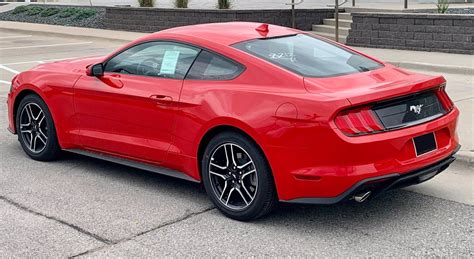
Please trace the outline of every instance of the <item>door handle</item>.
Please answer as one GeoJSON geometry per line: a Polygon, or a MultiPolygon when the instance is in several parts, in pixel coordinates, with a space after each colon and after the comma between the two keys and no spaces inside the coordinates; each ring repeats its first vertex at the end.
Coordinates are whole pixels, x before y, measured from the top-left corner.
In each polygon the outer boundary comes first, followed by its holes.
{"type": "Polygon", "coordinates": [[[154,95],[150,96],[150,99],[157,103],[165,105],[168,105],[173,102],[173,98],[171,96],[161,95],[154,95]]]}

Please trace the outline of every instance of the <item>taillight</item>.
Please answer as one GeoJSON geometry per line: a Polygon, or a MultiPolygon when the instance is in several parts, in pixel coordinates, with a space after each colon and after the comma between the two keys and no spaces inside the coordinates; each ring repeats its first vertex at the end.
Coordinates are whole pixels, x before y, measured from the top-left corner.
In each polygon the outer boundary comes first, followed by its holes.
{"type": "Polygon", "coordinates": [[[447,94],[445,89],[446,85],[444,83],[437,91],[437,95],[442,104],[444,109],[448,112],[449,112],[454,108],[454,104],[453,102],[447,94]]]}
{"type": "Polygon", "coordinates": [[[340,112],[335,119],[336,126],[346,135],[362,135],[366,134],[375,133],[384,130],[384,128],[370,107],[364,107],[360,108],[352,109],[340,112]]]}

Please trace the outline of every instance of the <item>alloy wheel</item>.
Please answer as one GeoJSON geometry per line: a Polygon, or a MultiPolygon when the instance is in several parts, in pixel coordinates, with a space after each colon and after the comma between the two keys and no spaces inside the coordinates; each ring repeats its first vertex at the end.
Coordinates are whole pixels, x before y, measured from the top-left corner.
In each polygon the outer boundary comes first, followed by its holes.
{"type": "Polygon", "coordinates": [[[38,104],[34,103],[27,103],[21,111],[20,116],[20,133],[22,137],[23,142],[30,152],[37,154],[42,152],[46,148],[48,141],[48,124],[44,112],[38,104]]]}
{"type": "Polygon", "coordinates": [[[221,203],[228,208],[235,210],[242,210],[249,206],[256,197],[258,184],[257,171],[254,162],[248,153],[239,145],[232,143],[225,143],[218,146],[212,153],[210,160],[208,171],[211,182],[212,188],[216,196],[221,203]]]}

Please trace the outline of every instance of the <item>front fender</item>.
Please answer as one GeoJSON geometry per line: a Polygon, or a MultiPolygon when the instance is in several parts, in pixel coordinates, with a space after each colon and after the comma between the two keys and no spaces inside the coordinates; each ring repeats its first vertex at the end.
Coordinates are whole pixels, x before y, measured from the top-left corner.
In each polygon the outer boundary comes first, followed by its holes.
{"type": "MultiPolygon", "coordinates": [[[[30,70],[22,73],[17,76],[15,84],[18,84],[12,91],[10,96],[9,115],[11,127],[15,127],[15,114],[21,99],[29,93],[34,93],[41,97],[48,107],[52,116],[55,126],[59,143],[62,148],[68,148],[72,146],[74,142],[71,135],[75,128],[73,100],[73,93],[72,89],[74,84],[80,76],[76,74],[58,73],[43,71],[30,70]]],[[[17,129],[11,128],[15,131],[17,129]]]]}

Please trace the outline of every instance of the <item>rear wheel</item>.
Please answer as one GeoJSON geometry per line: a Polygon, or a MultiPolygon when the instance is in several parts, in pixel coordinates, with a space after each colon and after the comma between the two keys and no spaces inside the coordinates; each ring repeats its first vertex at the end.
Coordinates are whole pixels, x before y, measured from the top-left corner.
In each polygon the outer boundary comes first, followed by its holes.
{"type": "Polygon", "coordinates": [[[202,170],[203,180],[206,191],[215,205],[222,213],[231,218],[244,221],[256,219],[265,215],[271,211],[278,202],[272,174],[263,154],[257,146],[250,140],[246,137],[240,134],[232,132],[226,132],[218,135],[211,140],[206,149],[203,157],[202,166],[202,170]]]}
{"type": "Polygon", "coordinates": [[[16,114],[16,128],[18,133],[18,137],[22,147],[26,154],[35,160],[44,161],[52,160],[58,157],[60,153],[60,148],[57,140],[56,131],[51,114],[46,104],[38,95],[30,94],[22,99],[18,107],[16,114]]]}

